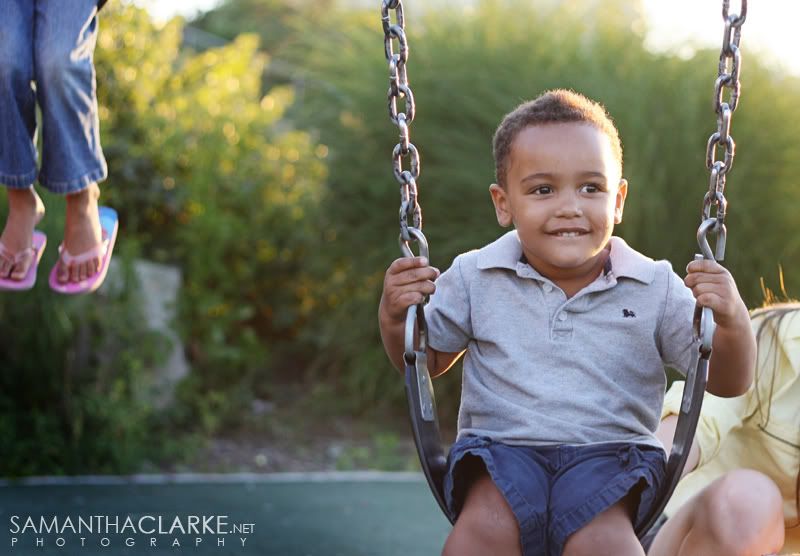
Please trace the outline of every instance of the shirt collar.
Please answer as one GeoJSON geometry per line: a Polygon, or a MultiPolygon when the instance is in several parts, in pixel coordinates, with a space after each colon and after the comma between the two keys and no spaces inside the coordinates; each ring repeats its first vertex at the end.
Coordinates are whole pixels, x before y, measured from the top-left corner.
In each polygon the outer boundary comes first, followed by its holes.
{"type": "MultiPolygon", "coordinates": [[[[606,266],[606,274],[613,273],[617,278],[626,277],[648,284],[653,281],[655,274],[655,262],[632,248],[620,237],[612,236],[610,241],[611,248],[609,262],[606,266]]],[[[516,271],[518,264],[524,258],[516,229],[505,234],[495,241],[479,250],[477,257],[477,268],[483,270],[493,268],[504,268],[516,271]]]]}

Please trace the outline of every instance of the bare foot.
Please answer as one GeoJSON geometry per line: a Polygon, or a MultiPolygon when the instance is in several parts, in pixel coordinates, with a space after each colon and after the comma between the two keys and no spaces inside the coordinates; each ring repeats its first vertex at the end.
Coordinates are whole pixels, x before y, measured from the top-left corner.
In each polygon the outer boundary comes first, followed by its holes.
{"type": "MultiPolygon", "coordinates": [[[[66,215],[63,245],[66,252],[73,256],[77,256],[90,250],[102,242],[102,229],[100,224],[98,211],[99,187],[94,183],[85,189],[77,193],[71,194],[66,197],[66,215]]],[[[57,278],[60,283],[77,282],[84,280],[98,272],[101,264],[101,259],[99,255],[79,264],[66,265],[60,258],[58,265],[57,278]]]]}
{"type": "Polygon", "coordinates": [[[15,280],[23,280],[33,259],[29,257],[19,264],[15,265],[14,260],[14,255],[21,253],[32,246],[32,240],[34,228],[44,215],[45,209],[43,202],[32,187],[24,189],[7,188],[9,212],[0,241],[5,248],[6,256],[0,256],[0,278],[15,280]]]}

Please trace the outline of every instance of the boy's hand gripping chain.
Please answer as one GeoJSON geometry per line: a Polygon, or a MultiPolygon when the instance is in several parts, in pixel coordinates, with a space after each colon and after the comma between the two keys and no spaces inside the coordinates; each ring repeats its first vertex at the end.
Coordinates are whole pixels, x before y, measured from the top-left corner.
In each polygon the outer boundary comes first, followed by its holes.
{"type": "MultiPolygon", "coordinates": [[[[389,65],[389,77],[388,104],[390,120],[400,129],[400,142],[393,148],[392,159],[393,174],[400,184],[401,201],[400,210],[400,246],[404,256],[413,257],[411,242],[419,243],[420,256],[428,258],[429,254],[427,241],[422,231],[421,208],[417,199],[418,194],[416,181],[420,172],[420,158],[417,148],[411,143],[409,127],[415,116],[414,96],[408,82],[406,65],[409,52],[407,38],[405,32],[402,0],[383,0],[381,12],[385,55],[389,65]],[[402,170],[402,157],[409,157],[410,170],[402,170]],[[398,100],[404,100],[406,112],[398,111],[398,100]],[[391,23],[390,10],[395,10],[396,23],[391,23]],[[398,52],[394,52],[394,40],[398,41],[398,52]]],[[[409,307],[406,318],[404,359],[405,363],[405,385],[413,434],[421,465],[429,485],[443,512],[452,523],[453,519],[446,507],[443,492],[443,482],[446,469],[446,460],[440,436],[433,389],[427,365],[426,347],[427,339],[423,307],[427,300],[422,303],[409,307]],[[418,345],[415,350],[415,336],[418,336],[418,345]]]]}
{"type": "MultiPolygon", "coordinates": [[[[723,0],[722,14],[725,25],[717,79],[714,85],[714,109],[717,115],[717,131],[710,136],[707,146],[706,164],[710,172],[709,189],[704,198],[700,225],[697,232],[697,240],[702,254],[695,255],[695,259],[723,261],[726,244],[726,233],[725,220],[727,205],[724,191],[727,173],[733,165],[735,143],[730,133],[732,114],[737,107],[740,94],[740,82],[741,54],[739,48],[741,36],[741,27],[746,18],[747,0],[741,0],[741,10],[739,15],[729,13],[730,0],[723,0]],[[711,248],[708,239],[709,232],[716,236],[715,253],[711,248]],[[715,159],[718,145],[724,149],[723,160],[715,159]],[[725,89],[729,89],[729,99],[725,100],[725,89]]],[[[681,476],[691,447],[699,416],[707,381],[715,325],[711,309],[697,304],[695,308],[693,323],[695,341],[699,341],[699,347],[688,370],[672,448],[667,464],[665,481],[660,490],[658,500],[637,532],[640,537],[649,529],[662,512],[681,476]]]]}

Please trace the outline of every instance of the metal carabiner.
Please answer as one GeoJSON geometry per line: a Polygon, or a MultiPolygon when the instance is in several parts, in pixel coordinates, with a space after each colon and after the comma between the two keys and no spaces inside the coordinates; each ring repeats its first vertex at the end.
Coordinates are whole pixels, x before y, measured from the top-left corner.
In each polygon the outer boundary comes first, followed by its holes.
{"type": "MultiPolygon", "coordinates": [[[[425,320],[423,307],[427,300],[427,296],[423,303],[410,306],[407,311],[405,325],[404,348],[404,357],[406,361],[410,363],[416,360],[416,351],[425,353],[427,348],[427,328],[425,320]],[[414,338],[416,329],[418,329],[418,349],[414,349],[414,338]]],[[[408,227],[409,236],[419,244],[419,256],[429,259],[429,247],[426,237],[420,229],[413,227],[408,227]]],[[[409,244],[410,242],[403,239],[402,234],[399,237],[399,245],[404,256],[409,257],[415,256],[409,244]]]]}
{"type": "MultiPolygon", "coordinates": [[[[713,339],[715,328],[715,324],[713,316],[713,312],[710,308],[697,304],[695,310],[693,321],[693,327],[695,339],[701,341],[700,348],[701,357],[706,359],[710,356],[713,344],[713,339]]],[[[708,218],[702,222],[698,229],[697,236],[698,244],[702,254],[695,254],[695,260],[700,260],[704,259],[716,261],[713,253],[708,241],[707,234],[712,230],[719,234],[717,246],[719,250],[721,240],[723,253],[724,251],[725,225],[721,225],[719,230],[714,230],[718,225],[718,220],[715,218],[708,218]]]]}

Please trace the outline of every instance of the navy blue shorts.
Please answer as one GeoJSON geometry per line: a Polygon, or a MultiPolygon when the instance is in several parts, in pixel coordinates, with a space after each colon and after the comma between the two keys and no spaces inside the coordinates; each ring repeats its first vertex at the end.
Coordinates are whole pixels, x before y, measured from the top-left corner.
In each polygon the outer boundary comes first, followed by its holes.
{"type": "Polygon", "coordinates": [[[452,446],[448,459],[448,471],[444,481],[446,502],[451,511],[457,516],[476,472],[485,468],[513,511],[519,525],[523,556],[561,556],[567,538],[602,512],[621,500],[635,488],[640,494],[634,527],[638,526],[655,500],[658,488],[665,476],[666,456],[661,448],[627,443],[611,443],[582,446],[561,445],[547,446],[509,446],[487,438],[470,436],[459,440],[452,446]]]}

